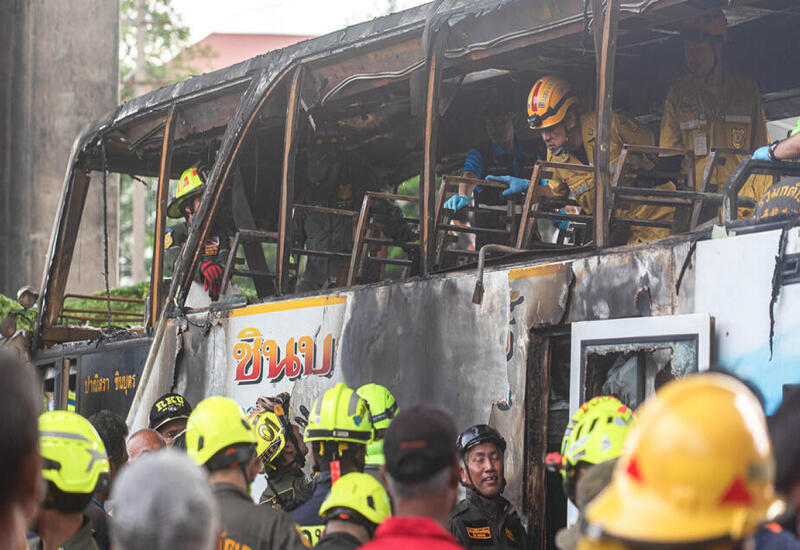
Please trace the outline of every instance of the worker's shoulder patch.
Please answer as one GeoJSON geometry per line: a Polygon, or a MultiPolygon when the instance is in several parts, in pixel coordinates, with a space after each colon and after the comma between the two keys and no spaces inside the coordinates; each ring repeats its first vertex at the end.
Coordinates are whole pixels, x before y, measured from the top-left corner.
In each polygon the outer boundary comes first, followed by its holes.
{"type": "Polygon", "coordinates": [[[464,522],[464,528],[470,547],[475,546],[489,546],[493,545],[493,537],[490,525],[484,520],[479,520],[477,521],[468,521],[464,522]]]}

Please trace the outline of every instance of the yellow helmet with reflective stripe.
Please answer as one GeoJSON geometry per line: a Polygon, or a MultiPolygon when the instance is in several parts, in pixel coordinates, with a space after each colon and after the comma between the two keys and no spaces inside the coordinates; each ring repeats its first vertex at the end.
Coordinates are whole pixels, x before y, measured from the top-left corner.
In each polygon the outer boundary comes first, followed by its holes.
{"type": "Polygon", "coordinates": [[[529,94],[527,104],[529,128],[539,130],[555,126],[563,121],[570,107],[579,103],[569,82],[562,78],[554,76],[545,76],[536,81],[529,94]]]}
{"type": "Polygon", "coordinates": [[[760,524],[771,519],[785,508],[774,492],[774,461],[764,413],[758,400],[745,385],[731,377],[718,373],[704,373],[668,383],[643,404],[629,433],[624,454],[617,463],[611,485],[588,505],[586,512],[587,531],[597,535],[642,545],[665,545],[702,544],[718,540],[740,541],[752,535],[760,524]]]}
{"type": "Polygon", "coordinates": [[[253,429],[256,435],[257,454],[260,462],[260,473],[264,473],[268,470],[275,470],[277,466],[272,463],[278,456],[284,448],[286,443],[286,437],[284,425],[276,414],[270,411],[264,411],[257,415],[253,420],[253,429]]]}
{"type": "Polygon", "coordinates": [[[39,418],[40,450],[43,460],[42,477],[51,482],[62,492],[74,494],[90,494],[97,490],[105,490],[108,482],[109,466],[106,451],[101,438],[89,421],[76,413],[67,411],[44,412],[39,418]]]}
{"type": "Polygon", "coordinates": [[[391,514],[391,508],[388,496],[383,486],[369,474],[354,472],[341,477],[332,487],[329,494],[320,507],[319,512],[320,516],[327,519],[334,519],[354,520],[358,522],[359,518],[352,517],[351,511],[355,512],[367,520],[370,524],[378,525],[391,514]]]}
{"type": "Polygon", "coordinates": [[[200,465],[205,465],[210,469],[222,468],[237,461],[230,451],[234,446],[249,445],[255,448],[257,441],[256,436],[251,426],[246,419],[243,412],[237,403],[228,398],[220,396],[213,396],[202,401],[197,405],[188,418],[185,436],[187,454],[200,465]]]}
{"type": "Polygon", "coordinates": [[[184,203],[188,200],[203,193],[205,183],[203,177],[199,171],[198,167],[194,166],[187,169],[183,172],[178,182],[175,199],[168,205],[167,215],[171,218],[181,218],[183,214],[182,208],[184,203]]]}
{"type": "Polygon", "coordinates": [[[569,497],[574,500],[576,474],[580,463],[597,464],[617,458],[622,454],[625,440],[634,418],[633,411],[613,396],[600,396],[591,399],[579,407],[568,424],[562,440],[561,454],[562,458],[561,471],[564,487],[569,497]]]}
{"type": "Polygon", "coordinates": [[[322,398],[315,401],[310,412],[308,424],[305,429],[304,438],[307,442],[320,441],[330,441],[351,442],[365,445],[372,439],[373,433],[372,425],[369,416],[369,410],[365,400],[343,383],[339,383],[324,393],[322,398]]]}

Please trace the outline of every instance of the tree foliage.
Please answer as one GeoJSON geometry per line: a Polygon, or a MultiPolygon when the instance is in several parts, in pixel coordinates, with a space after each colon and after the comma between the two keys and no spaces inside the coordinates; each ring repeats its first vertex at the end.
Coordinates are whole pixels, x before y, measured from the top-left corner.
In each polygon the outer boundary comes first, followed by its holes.
{"type": "Polygon", "coordinates": [[[180,17],[172,5],[172,0],[145,0],[146,10],[145,21],[140,23],[136,0],[120,0],[120,68],[121,98],[126,101],[139,93],[177,82],[197,73],[197,62],[212,55],[210,48],[203,48],[189,45],[190,28],[182,24],[180,17]],[[144,47],[145,77],[143,82],[136,82],[137,44],[137,32],[139,24],[145,24],[145,43],[144,47]]]}

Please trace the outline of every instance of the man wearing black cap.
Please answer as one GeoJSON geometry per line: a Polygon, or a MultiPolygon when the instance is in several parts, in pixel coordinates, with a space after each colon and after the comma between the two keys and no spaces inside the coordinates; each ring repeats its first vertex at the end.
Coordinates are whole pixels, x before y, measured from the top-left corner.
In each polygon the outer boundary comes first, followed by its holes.
{"type": "Polygon", "coordinates": [[[167,446],[171,445],[173,439],[185,430],[187,420],[192,411],[192,408],[188,401],[181,395],[176,393],[168,393],[163,395],[155,402],[151,408],[149,418],[149,428],[158,432],[163,436],[167,446]]]}
{"type": "Polygon", "coordinates": [[[449,530],[466,548],[525,549],[527,534],[511,504],[502,495],[506,482],[504,475],[504,454],[506,447],[506,441],[498,432],[488,425],[480,424],[471,427],[458,436],[457,445],[458,452],[461,459],[460,474],[461,484],[467,489],[466,498],[457,505],[450,519],[449,530]]]}
{"type": "Polygon", "coordinates": [[[455,442],[457,432],[450,416],[440,409],[426,404],[421,404],[402,410],[387,429],[384,440],[385,465],[383,475],[394,505],[394,514],[380,524],[372,541],[360,548],[368,550],[404,550],[423,547],[427,550],[452,550],[462,548],[453,536],[446,531],[449,516],[457,501],[459,473],[455,442]]]}

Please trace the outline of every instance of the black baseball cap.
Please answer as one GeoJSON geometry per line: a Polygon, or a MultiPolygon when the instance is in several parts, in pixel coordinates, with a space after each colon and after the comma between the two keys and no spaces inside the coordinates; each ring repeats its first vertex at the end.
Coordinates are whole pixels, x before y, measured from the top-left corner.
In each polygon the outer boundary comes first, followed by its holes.
{"type": "Polygon", "coordinates": [[[189,402],[181,395],[177,393],[168,393],[163,395],[155,402],[151,408],[149,416],[149,428],[156,430],[172,420],[183,419],[187,419],[192,412],[192,408],[189,402]]]}
{"type": "Polygon", "coordinates": [[[402,409],[392,422],[386,432],[384,442],[385,468],[392,478],[407,483],[420,482],[428,479],[456,460],[456,444],[457,432],[454,422],[448,413],[437,407],[427,404],[418,404],[411,407],[402,409]]]}

